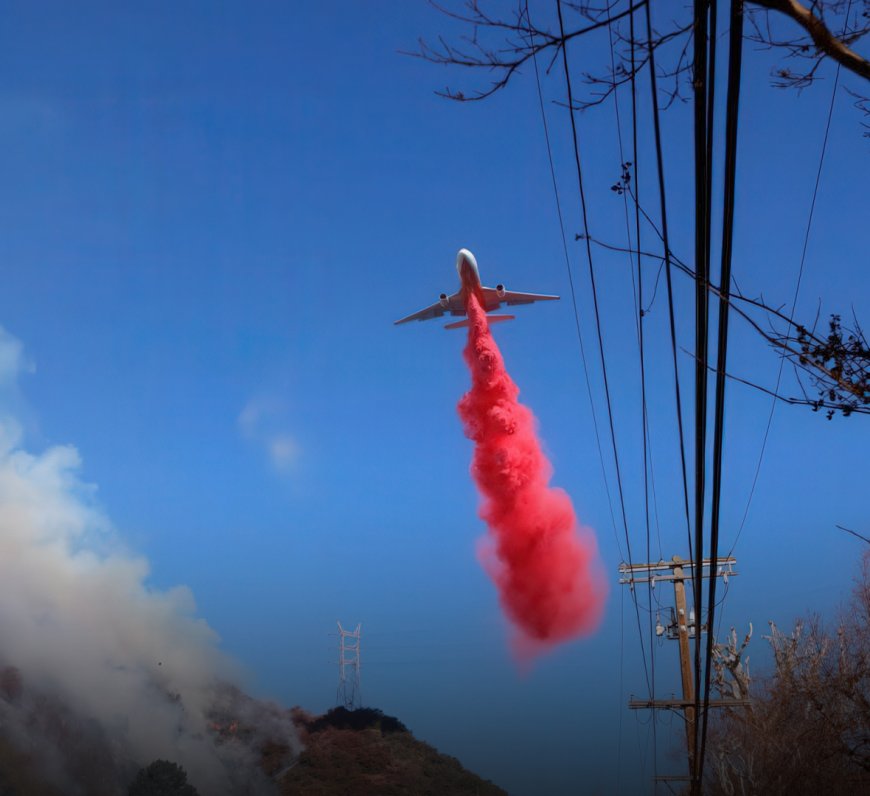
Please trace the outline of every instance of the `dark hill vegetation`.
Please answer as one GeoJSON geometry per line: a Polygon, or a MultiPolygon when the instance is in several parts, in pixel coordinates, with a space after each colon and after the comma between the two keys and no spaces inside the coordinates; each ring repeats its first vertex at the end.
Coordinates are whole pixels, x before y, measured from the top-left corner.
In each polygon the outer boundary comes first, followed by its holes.
{"type": "Polygon", "coordinates": [[[309,716],[298,710],[295,716],[305,747],[295,764],[279,778],[282,794],[305,794],[309,796],[346,796],[448,796],[464,794],[486,796],[505,796],[505,791],[465,769],[457,759],[441,754],[429,745],[416,739],[398,719],[369,708],[352,711],[337,708],[320,717],[309,716]]]}
{"type": "MultiPolygon", "coordinates": [[[[351,711],[338,707],[321,716],[256,700],[230,685],[216,691],[214,704],[208,715],[208,737],[225,770],[224,779],[232,796],[275,796],[279,794],[363,796],[476,794],[494,796],[506,792],[463,768],[455,759],[414,738],[402,722],[372,707],[351,711]]],[[[113,736],[95,720],[77,714],[66,700],[31,687],[22,672],[12,666],[0,667],[0,796],[196,796],[210,796],[178,760],[139,760],[121,735],[113,736]]]]}

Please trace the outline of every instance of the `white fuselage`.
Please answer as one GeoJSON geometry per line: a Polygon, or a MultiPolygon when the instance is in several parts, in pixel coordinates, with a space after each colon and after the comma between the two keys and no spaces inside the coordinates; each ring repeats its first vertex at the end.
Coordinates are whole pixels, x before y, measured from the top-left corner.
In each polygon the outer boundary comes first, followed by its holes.
{"type": "Polygon", "coordinates": [[[459,250],[457,257],[456,266],[460,277],[461,287],[461,291],[465,297],[470,291],[475,294],[480,302],[483,304],[483,297],[481,287],[481,282],[478,265],[474,256],[469,250],[463,248],[459,250]]]}

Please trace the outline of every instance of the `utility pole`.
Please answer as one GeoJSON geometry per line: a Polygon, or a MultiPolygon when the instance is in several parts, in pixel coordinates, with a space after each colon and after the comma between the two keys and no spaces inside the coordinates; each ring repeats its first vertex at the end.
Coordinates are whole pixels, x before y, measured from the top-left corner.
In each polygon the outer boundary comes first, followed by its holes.
{"type": "Polygon", "coordinates": [[[355,710],[361,706],[360,672],[360,650],[361,624],[357,625],[354,631],[345,630],[338,621],[340,641],[339,658],[339,682],[337,692],[337,704],[349,710],[355,710]]]}
{"type": "MultiPolygon", "coordinates": [[[[694,637],[699,644],[701,634],[709,631],[705,624],[698,625],[694,610],[687,610],[685,582],[692,579],[695,563],[675,555],[670,561],[660,561],[655,563],[631,564],[622,563],[619,568],[621,585],[627,584],[633,590],[637,583],[649,583],[653,590],[658,582],[672,582],[674,589],[674,605],[668,625],[663,625],[658,615],[656,625],[656,635],[678,641],[682,690],[682,698],[638,700],[633,699],[628,702],[631,709],[660,709],[681,710],[685,721],[686,747],[689,776],[661,776],[656,778],[661,781],[690,781],[695,770],[696,748],[696,721],[694,679],[689,640],[694,637]]],[[[701,561],[701,578],[722,577],[726,584],[728,578],[737,574],[733,568],[737,560],[730,556],[713,560],[708,558],[701,561]]],[[[749,700],[708,700],[709,707],[748,705],[749,700]]]]}

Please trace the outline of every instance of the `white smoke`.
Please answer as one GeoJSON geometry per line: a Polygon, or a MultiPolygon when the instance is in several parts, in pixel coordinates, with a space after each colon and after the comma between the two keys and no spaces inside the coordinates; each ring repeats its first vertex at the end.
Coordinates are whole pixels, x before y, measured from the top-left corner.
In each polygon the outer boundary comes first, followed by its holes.
{"type": "MultiPolygon", "coordinates": [[[[17,667],[26,686],[56,696],[78,719],[97,723],[130,770],[160,757],[183,765],[200,794],[218,794],[232,791],[225,759],[229,748],[215,745],[208,718],[218,684],[232,678],[234,666],[219,650],[216,633],[196,615],[193,597],[185,586],[161,592],[147,585],[149,562],[124,550],[109,521],[94,501],[94,488],[82,482],[79,475],[80,457],[72,446],[56,446],[35,454],[24,449],[21,425],[8,412],[4,397],[13,393],[24,362],[21,344],[0,327],[0,665],[17,667]]],[[[10,705],[0,705],[0,721],[7,733],[27,734],[22,728],[14,729],[15,715],[10,705]]]]}
{"type": "Polygon", "coordinates": [[[287,474],[292,473],[299,462],[302,452],[296,437],[287,431],[286,408],[280,400],[267,396],[259,396],[248,401],[238,416],[238,426],[242,435],[246,440],[263,447],[274,469],[280,473],[287,474]]]}

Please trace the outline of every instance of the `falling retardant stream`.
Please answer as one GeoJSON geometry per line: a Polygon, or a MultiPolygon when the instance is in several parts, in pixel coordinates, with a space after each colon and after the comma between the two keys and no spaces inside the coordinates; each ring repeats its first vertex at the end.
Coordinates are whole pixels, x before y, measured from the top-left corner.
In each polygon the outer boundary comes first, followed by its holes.
{"type": "Polygon", "coordinates": [[[488,319],[476,296],[469,291],[467,306],[469,330],[464,356],[471,373],[472,387],[459,402],[458,410],[466,436],[475,443],[471,472],[482,497],[480,513],[490,532],[479,551],[482,564],[498,588],[502,608],[516,631],[512,647],[519,660],[526,662],[562,642],[594,632],[601,619],[607,592],[593,532],[578,523],[570,497],[561,489],[549,486],[553,468],[544,454],[537,434],[537,422],[530,409],[518,401],[519,390],[505,369],[503,358],[490,332],[488,319]]]}

